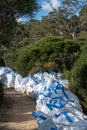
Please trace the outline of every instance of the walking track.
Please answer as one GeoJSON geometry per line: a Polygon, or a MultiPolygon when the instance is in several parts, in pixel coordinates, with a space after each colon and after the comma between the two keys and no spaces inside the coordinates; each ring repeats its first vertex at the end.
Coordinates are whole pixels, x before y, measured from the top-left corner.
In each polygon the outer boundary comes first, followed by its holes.
{"type": "Polygon", "coordinates": [[[31,98],[30,98],[27,96],[19,92],[17,92],[13,89],[7,88],[5,88],[5,92],[4,103],[0,108],[0,130],[37,130],[38,128],[36,119],[33,117],[32,112],[33,111],[35,110],[35,105],[36,107],[35,100],[31,98]]]}

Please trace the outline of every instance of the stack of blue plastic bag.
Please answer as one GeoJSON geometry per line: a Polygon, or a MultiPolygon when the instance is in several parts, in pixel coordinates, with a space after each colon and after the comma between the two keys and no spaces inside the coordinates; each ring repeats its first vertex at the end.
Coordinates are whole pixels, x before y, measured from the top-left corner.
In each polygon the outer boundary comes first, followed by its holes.
{"type": "Polygon", "coordinates": [[[33,75],[29,75],[26,77],[21,76],[21,75],[16,73],[12,70],[9,68],[4,67],[0,67],[0,79],[4,85],[5,85],[10,88],[10,87],[14,87],[16,91],[26,92],[27,95],[33,98],[36,98],[36,111],[31,113],[37,118],[38,126],[38,130],[87,130],[87,116],[83,114],[82,108],[77,97],[71,92],[67,89],[64,88],[68,88],[68,81],[63,79],[61,79],[61,74],[53,72],[49,73],[45,72],[39,72],[33,75]]]}

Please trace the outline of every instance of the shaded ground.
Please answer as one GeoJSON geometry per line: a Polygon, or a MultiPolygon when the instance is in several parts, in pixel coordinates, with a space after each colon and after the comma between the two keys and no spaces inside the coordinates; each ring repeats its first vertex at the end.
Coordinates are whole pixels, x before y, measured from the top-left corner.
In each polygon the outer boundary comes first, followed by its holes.
{"type": "Polygon", "coordinates": [[[0,108],[0,130],[37,130],[37,122],[35,118],[33,117],[32,112],[33,111],[35,110],[35,100],[34,100],[31,98],[30,98],[27,96],[19,92],[17,92],[13,89],[10,89],[6,88],[5,91],[5,96],[3,105],[0,108]]]}

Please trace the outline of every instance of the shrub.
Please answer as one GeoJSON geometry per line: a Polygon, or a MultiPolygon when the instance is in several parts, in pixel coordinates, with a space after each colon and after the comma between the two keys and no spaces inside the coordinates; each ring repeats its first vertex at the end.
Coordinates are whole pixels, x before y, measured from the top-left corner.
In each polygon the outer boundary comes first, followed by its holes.
{"type": "Polygon", "coordinates": [[[35,64],[29,72],[29,74],[34,74],[38,72],[39,71],[43,71],[44,69],[43,68],[43,64],[40,62],[36,62],[35,64]]]}
{"type": "Polygon", "coordinates": [[[8,51],[5,52],[3,57],[4,59],[5,65],[9,67],[10,68],[15,70],[15,65],[17,58],[17,53],[16,49],[11,49],[7,52],[8,51]]]}
{"type": "Polygon", "coordinates": [[[81,31],[79,34],[78,39],[82,40],[81,39],[83,40],[87,38],[87,31],[81,31]]]}
{"type": "Polygon", "coordinates": [[[85,49],[81,54],[79,59],[75,62],[74,66],[70,72],[68,72],[69,80],[70,78],[69,83],[69,87],[71,91],[75,93],[78,97],[84,109],[84,111],[87,115],[87,50],[85,47],[85,49]]]}
{"type": "Polygon", "coordinates": [[[47,38],[43,38],[35,43],[36,44],[31,44],[20,49],[19,48],[18,55],[18,56],[16,64],[16,69],[19,73],[23,75],[27,75],[32,69],[34,72],[35,68],[38,70],[40,69],[41,71],[41,67],[36,63],[40,63],[42,67],[42,71],[46,70],[49,71],[53,71],[53,70],[57,71],[61,70],[59,71],[65,72],[63,71],[67,69],[69,70],[71,69],[74,63],[77,59],[79,57],[80,47],[77,43],[72,40],[65,40],[64,38],[58,37],[45,37],[47,38]],[[54,66],[55,63],[55,68],[54,66]]]}
{"type": "Polygon", "coordinates": [[[54,62],[49,62],[45,63],[43,67],[45,69],[43,70],[49,72],[52,71],[58,71],[58,65],[54,62]]]}

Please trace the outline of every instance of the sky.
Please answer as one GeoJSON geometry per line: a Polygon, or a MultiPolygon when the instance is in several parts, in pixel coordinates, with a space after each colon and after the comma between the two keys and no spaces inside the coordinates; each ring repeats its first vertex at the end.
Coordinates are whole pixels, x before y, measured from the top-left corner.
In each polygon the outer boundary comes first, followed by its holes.
{"type": "Polygon", "coordinates": [[[53,8],[56,9],[61,5],[59,0],[38,0],[38,4],[42,5],[41,6],[41,10],[37,11],[39,12],[37,13],[35,18],[39,20],[43,19],[42,18],[42,16],[44,16],[49,15],[47,14],[53,10],[53,8]]]}
{"type": "MultiPolygon", "coordinates": [[[[50,12],[54,9],[59,9],[57,8],[61,6],[61,1],[63,0],[37,0],[38,3],[41,7],[40,11],[39,9],[38,12],[36,14],[34,19],[41,20],[42,18],[42,16],[47,16],[49,12],[50,12]]],[[[16,21],[20,22],[21,21],[26,22],[30,21],[28,20],[30,19],[23,17],[20,18],[16,21]]],[[[87,0],[78,0],[81,1],[81,5],[83,1],[83,3],[87,0]]],[[[78,13],[78,12],[77,11],[77,13],[78,13]]]]}
{"type": "MultiPolygon", "coordinates": [[[[35,18],[39,20],[43,19],[42,18],[42,16],[44,16],[49,15],[47,14],[53,10],[53,9],[57,9],[58,11],[58,7],[62,6],[61,5],[61,1],[63,0],[36,0],[39,2],[37,3],[41,5],[41,10],[37,13],[35,18]]],[[[79,7],[81,4],[81,6],[85,4],[87,1],[87,0],[79,0],[79,7]]],[[[78,10],[76,15],[78,15],[79,11],[78,13],[78,10]]]]}
{"type": "MultiPolygon", "coordinates": [[[[42,15],[43,16],[49,15],[47,14],[53,10],[53,8],[56,9],[61,5],[60,2],[62,0],[58,1],[60,0],[37,0],[38,3],[41,7],[40,11],[39,9],[38,12],[36,14],[34,19],[41,20],[42,19],[42,15]]],[[[25,22],[29,19],[22,17],[24,18],[20,18],[19,17],[18,22],[23,21],[25,22]]]]}

